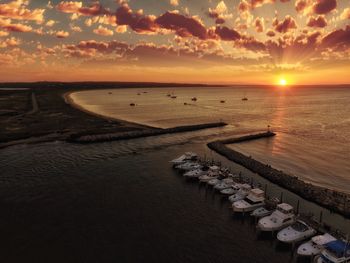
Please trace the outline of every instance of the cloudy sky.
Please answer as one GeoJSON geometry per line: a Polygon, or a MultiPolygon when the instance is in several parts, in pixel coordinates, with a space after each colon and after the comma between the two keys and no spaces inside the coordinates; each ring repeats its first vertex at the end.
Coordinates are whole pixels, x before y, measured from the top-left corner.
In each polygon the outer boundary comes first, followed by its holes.
{"type": "Polygon", "coordinates": [[[330,84],[350,83],[350,0],[145,0],[106,0],[94,1],[0,0],[0,81],[40,81],[44,80],[77,81],[81,80],[187,82],[224,83],[247,83],[274,84],[284,77],[290,84],[330,84]]]}

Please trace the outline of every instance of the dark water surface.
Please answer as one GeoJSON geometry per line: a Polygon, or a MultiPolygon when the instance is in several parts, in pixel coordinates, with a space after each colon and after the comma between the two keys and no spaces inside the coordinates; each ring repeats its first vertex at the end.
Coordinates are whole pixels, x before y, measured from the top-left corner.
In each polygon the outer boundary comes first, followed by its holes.
{"type": "MultiPolygon", "coordinates": [[[[278,246],[273,239],[257,236],[253,222],[232,216],[228,202],[210,189],[188,182],[174,171],[168,161],[185,151],[192,150],[217,160],[263,184],[267,183],[269,195],[279,195],[282,189],[269,183],[261,178],[209,151],[204,143],[225,132],[225,128],[198,132],[92,145],[77,145],[62,143],[53,143],[12,147],[0,151],[0,233],[1,261],[6,263],[17,262],[155,262],[293,262],[290,248],[278,246]]],[[[317,213],[323,210],[325,221],[350,232],[349,221],[330,213],[309,202],[302,201],[301,210],[317,213]]],[[[294,206],[298,198],[285,190],[284,198],[294,206]]]]}

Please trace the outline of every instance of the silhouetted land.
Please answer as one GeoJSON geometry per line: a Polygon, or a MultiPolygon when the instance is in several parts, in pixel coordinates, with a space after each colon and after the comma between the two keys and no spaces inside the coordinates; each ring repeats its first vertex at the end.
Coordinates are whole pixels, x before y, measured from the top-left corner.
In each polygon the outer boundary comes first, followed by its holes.
{"type": "Polygon", "coordinates": [[[108,82],[83,82],[67,83],[40,82],[36,83],[0,83],[0,148],[20,143],[29,143],[59,140],[65,140],[75,134],[84,134],[88,135],[99,134],[115,134],[129,132],[152,130],[154,128],[119,120],[113,120],[88,114],[73,107],[64,100],[63,95],[68,92],[96,89],[137,88],[156,87],[201,87],[206,85],[194,84],[150,83],[108,82]]]}

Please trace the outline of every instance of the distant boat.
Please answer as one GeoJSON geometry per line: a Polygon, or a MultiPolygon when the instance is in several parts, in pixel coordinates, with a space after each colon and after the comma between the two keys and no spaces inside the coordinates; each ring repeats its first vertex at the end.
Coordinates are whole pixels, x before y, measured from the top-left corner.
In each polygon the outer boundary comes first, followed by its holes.
{"type": "Polygon", "coordinates": [[[197,101],[197,99],[198,98],[194,97],[190,99],[193,101],[197,101]]]}
{"type": "Polygon", "coordinates": [[[131,106],[133,107],[137,105],[134,103],[130,103],[130,107],[131,106]]]}
{"type": "Polygon", "coordinates": [[[173,96],[170,94],[165,95],[168,97],[169,97],[173,96]]]}
{"type": "Polygon", "coordinates": [[[137,95],[141,95],[141,93],[137,93],[137,95]]]}
{"type": "Polygon", "coordinates": [[[221,100],[220,103],[225,103],[225,100],[221,100]]]}
{"type": "Polygon", "coordinates": [[[111,92],[107,93],[110,95],[113,93],[111,92]]]}
{"type": "Polygon", "coordinates": [[[174,95],[171,96],[172,99],[176,99],[178,97],[174,95]]]}
{"type": "Polygon", "coordinates": [[[248,99],[249,98],[246,97],[242,98],[242,101],[248,101],[248,99]]]}

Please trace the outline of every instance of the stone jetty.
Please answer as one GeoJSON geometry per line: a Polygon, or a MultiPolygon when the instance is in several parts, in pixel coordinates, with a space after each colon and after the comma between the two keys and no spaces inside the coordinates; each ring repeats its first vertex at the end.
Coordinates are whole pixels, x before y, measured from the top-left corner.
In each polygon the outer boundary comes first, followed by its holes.
{"type": "Polygon", "coordinates": [[[290,175],[274,168],[267,164],[265,164],[230,148],[225,145],[275,136],[276,134],[272,132],[263,133],[216,141],[207,144],[209,148],[224,156],[228,159],[243,166],[253,172],[256,173],[274,183],[294,193],[307,200],[311,201],[332,211],[340,214],[350,219],[350,194],[340,192],[311,184],[299,179],[297,176],[290,175]]]}
{"type": "Polygon", "coordinates": [[[175,127],[171,128],[161,129],[155,129],[157,128],[152,129],[136,131],[117,133],[100,134],[92,135],[86,135],[74,134],[69,137],[67,141],[76,143],[80,143],[84,144],[91,143],[104,142],[120,140],[132,139],[146,137],[161,135],[166,134],[171,134],[175,133],[195,131],[203,129],[222,127],[228,125],[223,122],[217,122],[215,123],[210,123],[194,125],[182,126],[175,127]]]}

